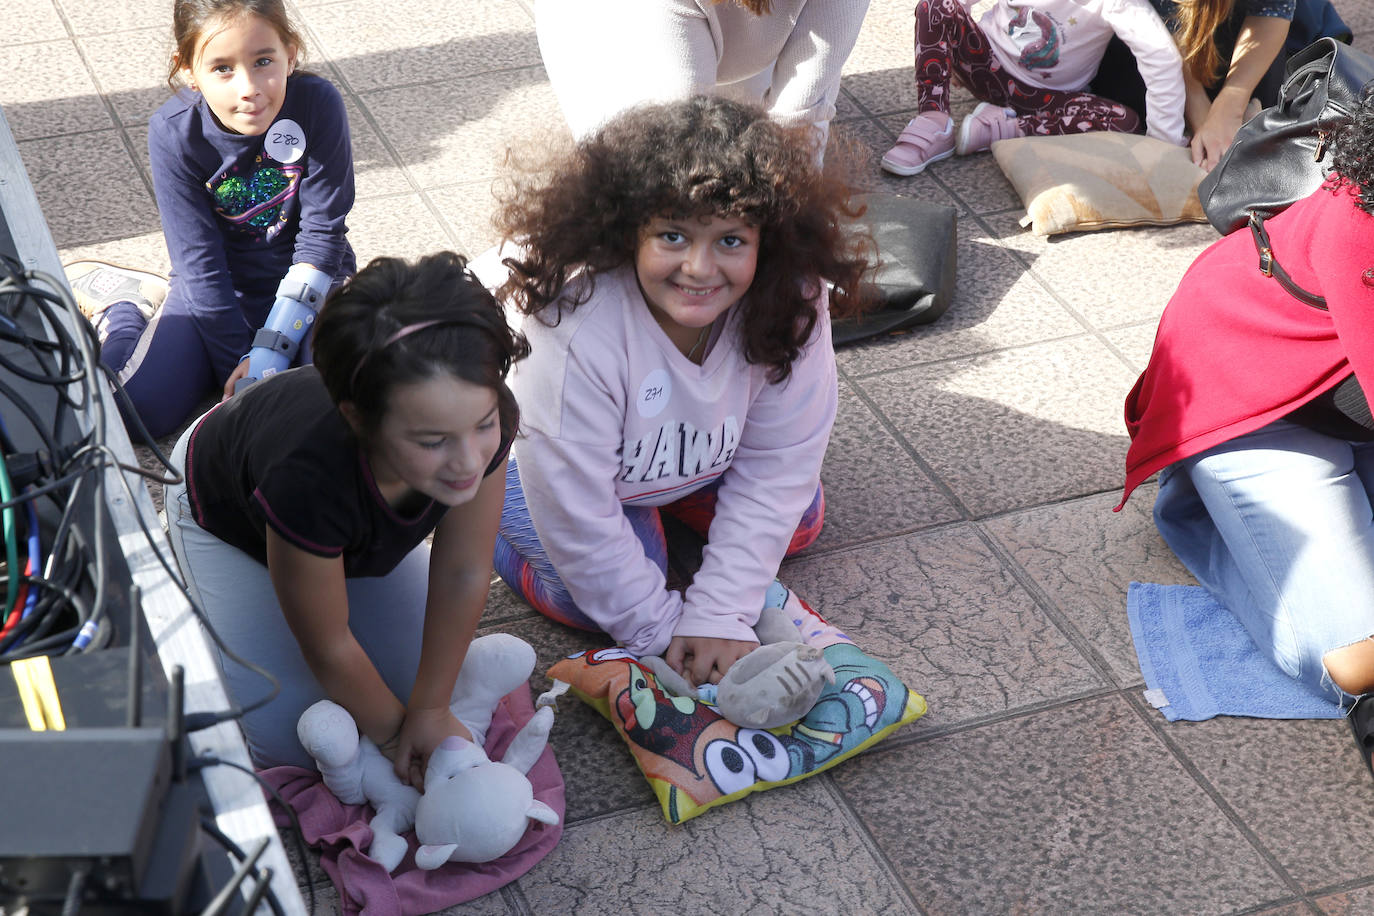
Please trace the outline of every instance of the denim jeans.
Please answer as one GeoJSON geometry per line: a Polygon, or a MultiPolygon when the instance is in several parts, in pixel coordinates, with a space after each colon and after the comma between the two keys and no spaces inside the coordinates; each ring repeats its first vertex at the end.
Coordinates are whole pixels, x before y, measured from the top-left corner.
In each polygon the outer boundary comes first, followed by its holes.
{"type": "MultiPolygon", "coordinates": [[[[252,557],[201,528],[193,518],[184,483],[166,488],[164,498],[171,543],[183,576],[214,629],[233,652],[270,671],[281,683],[280,693],[268,704],[244,716],[240,721],[254,764],[261,768],[287,764],[314,769],[315,765],[296,738],[296,723],[303,710],[326,696],[306,663],[281,610],[267,568],[252,557]]],[[[350,629],[392,692],[403,703],[408,699],[419,661],[428,577],[429,547],[423,542],[384,577],[347,579],[350,629]]],[[[212,643],[225,688],[234,704],[245,705],[266,694],[271,686],[258,674],[234,662],[212,643]]],[[[179,440],[171,457],[174,468],[184,468],[187,444],[199,418],[179,440]]]]}
{"type": "Polygon", "coordinates": [[[1280,668],[1320,695],[1344,703],[1351,697],[1331,682],[1322,662],[1323,655],[1374,635],[1374,512],[1371,508],[1371,490],[1374,486],[1374,445],[1330,437],[1282,419],[1166,468],[1161,474],[1154,519],[1166,542],[1199,581],[1244,624],[1252,639],[1280,668]]]}

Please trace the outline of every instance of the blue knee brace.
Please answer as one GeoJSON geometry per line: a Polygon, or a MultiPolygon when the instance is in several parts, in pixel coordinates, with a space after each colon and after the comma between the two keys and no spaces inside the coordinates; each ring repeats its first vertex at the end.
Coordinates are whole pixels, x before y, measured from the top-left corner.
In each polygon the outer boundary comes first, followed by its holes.
{"type": "Polygon", "coordinates": [[[330,275],[298,262],[290,267],[278,287],[276,297],[264,327],[257,331],[249,354],[245,357],[249,363],[248,373],[236,382],[235,391],[285,369],[291,365],[332,283],[330,275]]]}

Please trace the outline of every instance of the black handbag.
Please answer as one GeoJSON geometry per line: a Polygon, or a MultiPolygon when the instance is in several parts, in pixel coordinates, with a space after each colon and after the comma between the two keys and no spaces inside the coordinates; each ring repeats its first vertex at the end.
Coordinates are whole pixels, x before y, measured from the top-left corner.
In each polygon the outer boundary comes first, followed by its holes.
{"type": "Polygon", "coordinates": [[[1271,215],[1316,190],[1326,176],[1329,140],[1334,131],[1353,117],[1365,85],[1374,80],[1374,57],[1326,36],[1313,43],[1289,59],[1286,77],[1280,89],[1277,103],[1254,116],[1242,126],[1219,163],[1198,185],[1200,205],[1211,224],[1225,235],[1248,224],[1252,209],[1271,215]]]}
{"type": "Polygon", "coordinates": [[[835,321],[832,327],[833,344],[838,346],[932,322],[949,308],[954,294],[956,277],[957,215],[954,207],[880,193],[869,193],[858,198],[867,208],[863,217],[875,240],[881,264],[866,293],[870,299],[876,298],[878,303],[859,315],[835,321]]]}

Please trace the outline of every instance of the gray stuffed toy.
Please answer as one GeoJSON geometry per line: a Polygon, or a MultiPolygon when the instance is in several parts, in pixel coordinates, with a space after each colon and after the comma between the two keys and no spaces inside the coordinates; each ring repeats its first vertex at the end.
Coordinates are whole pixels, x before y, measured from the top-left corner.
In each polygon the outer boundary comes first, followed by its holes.
{"type": "Polygon", "coordinates": [[[813,707],[826,683],[835,683],[834,671],[818,649],[803,642],[801,632],[773,593],[780,590],[785,601],[786,591],[776,581],[754,630],[761,645],[734,663],[718,684],[694,688],[661,657],[648,657],[641,660],[654,674],[665,692],[713,703],[724,718],[741,727],[771,729],[799,719],[813,707]]]}

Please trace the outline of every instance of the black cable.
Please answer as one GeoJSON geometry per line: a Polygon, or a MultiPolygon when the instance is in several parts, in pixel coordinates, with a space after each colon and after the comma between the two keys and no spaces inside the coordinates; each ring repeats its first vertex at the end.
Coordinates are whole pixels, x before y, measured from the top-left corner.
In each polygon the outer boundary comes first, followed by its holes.
{"type": "MultiPolygon", "coordinates": [[[[257,883],[257,887],[249,901],[257,900],[262,897],[261,891],[265,888],[269,906],[276,916],[285,916],[279,900],[270,886],[272,870],[265,866],[260,870],[255,863],[249,864],[250,858],[255,859],[266,846],[266,839],[260,842],[251,856],[219,829],[212,819],[201,816],[200,823],[201,828],[227,851],[248,869],[247,874],[253,876],[257,883]]],[[[222,912],[228,900],[223,895],[243,878],[237,871],[234,876],[235,881],[221,890],[205,913],[222,912]]],[[[245,908],[245,914],[252,914],[252,909],[245,908]]]]}
{"type": "MultiPolygon", "coordinates": [[[[136,512],[135,516],[146,541],[165,572],[187,602],[198,621],[202,624],[214,643],[225,657],[264,678],[272,687],[267,695],[249,704],[219,713],[196,713],[187,716],[187,730],[194,732],[243,715],[265,706],[279,694],[281,687],[279,679],[262,667],[240,656],[225,643],[198,602],[191,594],[188,584],[181,578],[180,571],[169,562],[146,524],[141,513],[136,512]]],[[[123,475],[117,475],[126,496],[133,502],[134,496],[127,480],[123,475]]]]}
{"type": "Polygon", "coordinates": [[[68,888],[61,911],[61,916],[75,916],[80,911],[82,899],[86,882],[89,872],[86,867],[79,867],[73,870],[69,881],[68,888]]]}
{"type": "MultiPolygon", "coordinates": [[[[277,789],[250,768],[235,762],[211,756],[193,758],[188,764],[191,769],[200,769],[207,766],[222,765],[232,767],[250,775],[269,793],[272,798],[286,813],[290,821],[292,838],[299,858],[305,871],[306,884],[309,894],[309,912],[313,914],[316,910],[313,876],[302,829],[296,812],[281,796],[277,789]]],[[[244,854],[240,851],[235,854],[242,860],[244,854]]],[[[225,841],[232,844],[231,840],[225,836],[225,841]]]]}

